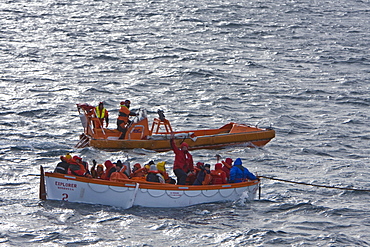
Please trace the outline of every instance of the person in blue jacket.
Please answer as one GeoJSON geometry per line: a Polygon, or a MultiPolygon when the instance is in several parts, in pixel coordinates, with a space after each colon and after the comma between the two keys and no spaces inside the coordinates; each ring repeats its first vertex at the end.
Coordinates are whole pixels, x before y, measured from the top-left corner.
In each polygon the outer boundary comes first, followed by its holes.
{"type": "Polygon", "coordinates": [[[234,163],[230,171],[230,177],[229,182],[232,183],[238,183],[243,182],[247,180],[255,180],[259,179],[246,168],[242,166],[242,160],[239,158],[237,158],[234,162],[234,163]]]}

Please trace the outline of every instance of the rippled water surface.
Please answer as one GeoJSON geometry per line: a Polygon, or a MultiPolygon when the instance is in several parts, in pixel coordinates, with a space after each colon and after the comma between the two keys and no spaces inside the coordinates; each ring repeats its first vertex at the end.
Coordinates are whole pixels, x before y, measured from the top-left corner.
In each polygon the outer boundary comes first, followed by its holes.
{"type": "Polygon", "coordinates": [[[74,149],[82,129],[75,104],[104,102],[110,114],[110,128],[114,128],[120,100],[131,99],[133,109],[147,108],[150,120],[154,118],[158,109],[163,109],[175,130],[217,128],[231,121],[264,127],[274,126],[277,137],[262,149],[251,149],[241,146],[217,150],[193,150],[194,160],[215,164],[215,154],[233,158],[241,157],[249,170],[260,175],[292,181],[345,188],[370,189],[369,157],[370,33],[370,1],[364,0],[312,1],[308,0],[252,1],[160,1],[10,0],[0,2],[0,245],[5,246],[312,246],[370,246],[368,230],[370,226],[369,192],[322,188],[263,179],[261,199],[250,202],[241,200],[231,203],[209,204],[177,209],[134,208],[126,210],[104,206],[44,201],[38,200],[39,166],[43,165],[47,171],[52,171],[60,156],[70,152],[90,161],[95,158],[98,162],[128,158],[131,162],[166,161],[170,171],[174,153],[156,153],[145,150],[109,152],[89,148],[74,149]]]}

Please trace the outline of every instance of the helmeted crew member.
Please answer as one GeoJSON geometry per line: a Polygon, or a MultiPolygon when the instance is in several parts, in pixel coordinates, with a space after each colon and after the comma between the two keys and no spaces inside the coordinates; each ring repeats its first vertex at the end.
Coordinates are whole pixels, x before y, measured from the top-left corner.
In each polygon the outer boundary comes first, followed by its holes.
{"type": "Polygon", "coordinates": [[[103,123],[105,119],[106,124],[106,128],[108,127],[109,123],[109,117],[108,112],[104,106],[103,102],[100,102],[98,106],[96,106],[94,110],[95,110],[95,115],[99,120],[102,128],[103,127],[103,123]]]}
{"type": "Polygon", "coordinates": [[[212,179],[212,184],[226,184],[227,182],[226,174],[222,169],[222,165],[221,163],[217,163],[215,166],[215,170],[213,170],[211,171],[212,179]]]}
{"type": "Polygon", "coordinates": [[[250,172],[249,171],[248,169],[243,166],[242,167],[242,162],[240,158],[237,158],[234,162],[234,164],[231,169],[230,172],[230,183],[237,183],[244,182],[249,179],[250,180],[257,180],[258,178],[250,172]]]}
{"type": "Polygon", "coordinates": [[[175,159],[173,167],[174,172],[177,177],[177,184],[180,185],[184,185],[186,184],[186,180],[189,172],[192,172],[194,169],[194,165],[192,155],[189,153],[188,148],[188,144],[184,142],[181,145],[179,149],[176,145],[172,133],[170,141],[171,147],[173,150],[175,154],[175,159]]]}
{"type": "Polygon", "coordinates": [[[70,154],[70,153],[67,153],[65,156],[65,160],[67,161],[73,158],[72,157],[70,154]]]}
{"type": "Polygon", "coordinates": [[[122,132],[119,138],[120,139],[124,139],[127,131],[127,125],[129,122],[129,116],[136,116],[137,114],[129,110],[131,102],[129,100],[125,100],[120,103],[120,107],[119,114],[117,120],[117,129],[121,132],[122,132]]]}

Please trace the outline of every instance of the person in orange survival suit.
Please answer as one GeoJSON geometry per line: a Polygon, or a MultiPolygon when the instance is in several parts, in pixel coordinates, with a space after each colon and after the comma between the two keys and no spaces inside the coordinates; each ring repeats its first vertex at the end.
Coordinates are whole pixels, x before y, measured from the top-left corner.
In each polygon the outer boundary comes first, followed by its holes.
{"type": "Polygon", "coordinates": [[[104,173],[104,166],[102,164],[98,164],[96,168],[97,169],[93,169],[92,167],[91,172],[93,178],[101,179],[104,173]]]}
{"type": "Polygon", "coordinates": [[[143,169],[139,163],[136,163],[134,166],[130,175],[130,178],[134,180],[141,180],[145,181],[146,180],[146,176],[148,173],[148,168],[144,166],[143,169]]]}
{"type": "Polygon", "coordinates": [[[217,163],[215,166],[215,170],[211,170],[212,181],[211,184],[226,184],[227,182],[226,174],[222,169],[222,165],[221,163],[217,163]]]}
{"type": "Polygon", "coordinates": [[[116,166],[116,171],[112,173],[110,177],[110,181],[119,182],[125,182],[121,180],[128,179],[127,174],[126,176],[125,171],[127,167],[121,163],[117,163],[116,166]]]}
{"type": "Polygon", "coordinates": [[[99,120],[102,128],[103,127],[103,123],[105,119],[106,124],[106,128],[108,127],[109,123],[109,117],[108,112],[104,106],[103,102],[100,102],[98,106],[96,106],[94,110],[95,110],[95,115],[99,120]]]}
{"type": "Polygon", "coordinates": [[[70,175],[83,176],[87,176],[89,175],[88,172],[85,167],[82,161],[82,158],[78,157],[79,156],[75,156],[67,162],[70,164],[68,168],[68,174],[70,175]]]}
{"type": "Polygon", "coordinates": [[[124,139],[127,131],[127,126],[129,123],[129,116],[136,116],[137,114],[129,110],[131,102],[129,100],[125,100],[120,103],[120,107],[119,114],[117,120],[117,128],[121,133],[119,139],[124,139]]]}

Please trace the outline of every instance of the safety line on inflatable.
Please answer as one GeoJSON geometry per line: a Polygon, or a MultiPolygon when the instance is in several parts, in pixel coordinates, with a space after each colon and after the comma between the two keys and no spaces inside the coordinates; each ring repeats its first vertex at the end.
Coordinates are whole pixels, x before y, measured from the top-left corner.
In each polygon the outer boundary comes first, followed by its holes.
{"type": "Polygon", "coordinates": [[[259,176],[257,177],[273,180],[290,183],[305,185],[317,187],[327,188],[334,189],[344,190],[353,191],[366,192],[370,192],[370,190],[363,189],[349,188],[340,187],[324,185],[313,184],[302,182],[293,181],[282,179],[270,177],[264,176],[259,176]]]}

